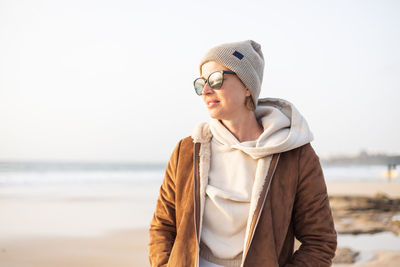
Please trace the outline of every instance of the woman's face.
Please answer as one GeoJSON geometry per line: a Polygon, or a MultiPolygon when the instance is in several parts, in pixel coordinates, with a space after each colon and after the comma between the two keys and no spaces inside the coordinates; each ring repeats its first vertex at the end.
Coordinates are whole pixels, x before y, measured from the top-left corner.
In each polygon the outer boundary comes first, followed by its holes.
{"type": "MultiPolygon", "coordinates": [[[[217,90],[211,89],[207,82],[204,87],[202,96],[208,110],[211,118],[222,120],[231,120],[240,116],[242,112],[246,112],[250,111],[245,106],[245,100],[246,96],[251,96],[250,92],[236,75],[232,74],[225,74],[223,84],[221,88],[217,90]]],[[[214,61],[210,61],[202,65],[202,77],[207,79],[210,74],[216,71],[230,70],[214,61]]]]}

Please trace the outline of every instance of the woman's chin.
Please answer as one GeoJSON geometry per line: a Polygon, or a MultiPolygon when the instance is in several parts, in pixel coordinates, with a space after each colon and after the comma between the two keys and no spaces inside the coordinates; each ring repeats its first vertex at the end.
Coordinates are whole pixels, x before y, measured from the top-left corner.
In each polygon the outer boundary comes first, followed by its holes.
{"type": "Polygon", "coordinates": [[[208,110],[210,118],[215,119],[220,119],[220,117],[217,111],[216,113],[215,110],[210,110],[210,109],[208,110]]]}

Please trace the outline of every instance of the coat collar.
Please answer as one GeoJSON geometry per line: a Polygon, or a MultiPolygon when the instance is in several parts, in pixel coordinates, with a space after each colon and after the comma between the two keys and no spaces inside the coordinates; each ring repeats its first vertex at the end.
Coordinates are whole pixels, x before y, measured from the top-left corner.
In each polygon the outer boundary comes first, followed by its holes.
{"type": "Polygon", "coordinates": [[[191,136],[193,140],[194,143],[208,143],[211,141],[212,135],[210,128],[208,123],[204,122],[197,124],[193,131],[191,136]]]}

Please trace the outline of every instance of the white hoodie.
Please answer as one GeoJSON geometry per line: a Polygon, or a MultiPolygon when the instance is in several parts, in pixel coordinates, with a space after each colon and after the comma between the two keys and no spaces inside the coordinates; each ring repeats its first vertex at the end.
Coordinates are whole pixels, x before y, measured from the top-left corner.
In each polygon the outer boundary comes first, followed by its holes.
{"type": "Polygon", "coordinates": [[[248,236],[249,225],[267,173],[270,163],[273,154],[288,151],[308,143],[312,141],[313,137],[305,120],[293,105],[287,101],[280,99],[267,98],[259,100],[255,113],[257,119],[262,126],[264,130],[257,140],[244,142],[239,142],[234,135],[217,120],[212,119],[210,124],[200,124],[193,135],[194,140],[199,139],[204,139],[204,136],[212,136],[210,148],[211,152],[208,168],[200,168],[207,171],[200,174],[203,178],[200,186],[204,195],[201,216],[201,225],[200,229],[202,244],[206,244],[206,249],[201,249],[201,256],[210,261],[225,266],[240,266],[241,258],[241,253],[248,236]]]}

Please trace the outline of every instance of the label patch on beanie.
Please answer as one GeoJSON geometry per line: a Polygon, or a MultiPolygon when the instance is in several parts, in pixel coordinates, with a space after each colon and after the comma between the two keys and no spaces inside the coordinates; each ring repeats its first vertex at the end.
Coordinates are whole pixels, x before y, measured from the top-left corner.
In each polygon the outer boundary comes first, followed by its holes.
{"type": "Polygon", "coordinates": [[[241,52],[236,51],[231,55],[233,55],[239,59],[240,60],[244,57],[243,54],[239,53],[241,52]]]}

